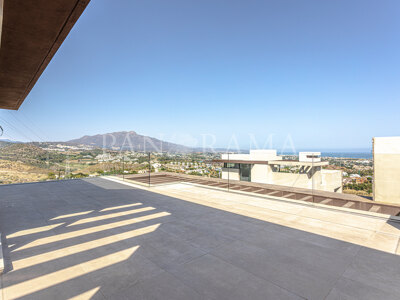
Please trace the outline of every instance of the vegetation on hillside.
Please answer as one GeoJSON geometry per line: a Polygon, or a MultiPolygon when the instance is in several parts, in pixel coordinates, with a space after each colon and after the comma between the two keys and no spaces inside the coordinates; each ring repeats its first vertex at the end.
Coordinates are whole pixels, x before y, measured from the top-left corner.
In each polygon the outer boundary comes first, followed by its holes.
{"type": "Polygon", "coordinates": [[[17,161],[42,168],[46,168],[57,163],[62,163],[66,159],[66,155],[58,152],[53,152],[47,151],[33,144],[29,143],[12,143],[0,148],[0,159],[13,161],[17,161]]]}

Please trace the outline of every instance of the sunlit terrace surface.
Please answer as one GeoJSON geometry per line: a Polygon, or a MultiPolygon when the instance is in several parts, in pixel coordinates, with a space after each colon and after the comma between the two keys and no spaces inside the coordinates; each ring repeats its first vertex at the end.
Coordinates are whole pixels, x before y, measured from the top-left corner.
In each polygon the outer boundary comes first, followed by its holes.
{"type": "Polygon", "coordinates": [[[0,186],[0,223],[5,261],[5,270],[2,276],[2,299],[283,299],[399,299],[400,291],[400,224],[386,219],[305,204],[271,199],[202,187],[187,183],[173,183],[147,188],[101,178],[0,186]]]}

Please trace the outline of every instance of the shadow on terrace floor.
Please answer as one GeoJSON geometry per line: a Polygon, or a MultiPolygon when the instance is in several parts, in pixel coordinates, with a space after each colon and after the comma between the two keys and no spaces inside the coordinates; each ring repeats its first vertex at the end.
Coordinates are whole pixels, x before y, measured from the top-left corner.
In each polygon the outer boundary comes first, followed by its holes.
{"type": "Polygon", "coordinates": [[[279,299],[334,299],[344,296],[359,299],[373,298],[396,299],[400,292],[400,256],[386,253],[339,240],[326,237],[167,196],[133,188],[98,178],[93,179],[4,186],[0,187],[0,227],[5,245],[6,271],[2,278],[4,299],[68,299],[74,297],[85,299],[279,299]]]}

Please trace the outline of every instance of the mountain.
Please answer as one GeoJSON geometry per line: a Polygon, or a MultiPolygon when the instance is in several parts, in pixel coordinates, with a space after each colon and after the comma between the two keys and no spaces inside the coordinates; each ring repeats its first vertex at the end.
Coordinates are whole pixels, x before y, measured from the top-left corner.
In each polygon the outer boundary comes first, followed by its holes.
{"type": "Polygon", "coordinates": [[[66,143],[73,144],[80,144],[117,150],[122,150],[160,152],[189,152],[193,150],[185,146],[164,141],[151,137],[138,134],[133,131],[123,131],[121,132],[117,132],[88,136],[84,136],[78,139],[71,140],[66,143]]]}
{"type": "Polygon", "coordinates": [[[16,143],[22,143],[24,142],[9,140],[11,139],[0,139],[0,144],[16,143]]]}
{"type": "Polygon", "coordinates": [[[4,147],[10,144],[10,142],[4,140],[0,140],[0,148],[4,147]]]}

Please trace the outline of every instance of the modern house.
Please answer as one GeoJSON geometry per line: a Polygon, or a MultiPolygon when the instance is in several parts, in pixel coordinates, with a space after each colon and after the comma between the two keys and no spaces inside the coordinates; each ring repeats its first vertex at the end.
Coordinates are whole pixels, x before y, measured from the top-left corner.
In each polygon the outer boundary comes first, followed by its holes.
{"type": "Polygon", "coordinates": [[[299,160],[283,160],[282,156],[277,155],[277,150],[250,150],[250,154],[223,154],[221,160],[215,160],[215,162],[222,162],[224,165],[222,169],[222,179],[236,180],[279,185],[311,189],[334,192],[342,192],[342,175],[340,170],[325,170],[321,167],[328,165],[328,162],[321,161],[321,152],[299,152],[299,160]]]}
{"type": "Polygon", "coordinates": [[[400,178],[400,137],[373,137],[373,159],[374,169],[373,192],[373,199],[376,201],[400,204],[400,184],[399,186],[400,178]]]}

